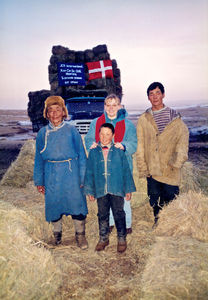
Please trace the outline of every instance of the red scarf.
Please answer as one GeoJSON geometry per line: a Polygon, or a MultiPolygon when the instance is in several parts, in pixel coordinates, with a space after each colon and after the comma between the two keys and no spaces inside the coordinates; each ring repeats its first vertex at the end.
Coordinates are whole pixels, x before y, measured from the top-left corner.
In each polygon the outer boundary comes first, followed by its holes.
{"type": "MultiPolygon", "coordinates": [[[[121,120],[116,123],[115,130],[114,141],[115,143],[119,142],[119,144],[123,140],[125,132],[125,120],[121,120]]],[[[96,124],[95,137],[96,143],[100,142],[99,141],[99,129],[102,124],[106,123],[105,116],[103,113],[97,120],[96,124]]]]}

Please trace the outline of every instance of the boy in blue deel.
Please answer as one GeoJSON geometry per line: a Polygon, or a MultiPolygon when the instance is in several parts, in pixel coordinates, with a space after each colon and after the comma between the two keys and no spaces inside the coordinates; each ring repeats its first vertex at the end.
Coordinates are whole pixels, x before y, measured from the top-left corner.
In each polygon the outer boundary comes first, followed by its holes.
{"type": "Polygon", "coordinates": [[[87,165],[84,184],[84,191],[91,201],[97,199],[98,211],[99,235],[99,241],[95,249],[97,251],[102,251],[109,243],[109,213],[111,208],[114,216],[118,239],[117,250],[119,252],[123,252],[127,249],[126,236],[126,224],[124,208],[124,198],[125,196],[127,201],[130,201],[132,192],[136,191],[134,182],[126,156],[123,150],[115,147],[112,141],[114,136],[114,128],[112,124],[108,123],[105,123],[100,126],[99,135],[100,140],[97,147],[90,150],[87,165]]]}

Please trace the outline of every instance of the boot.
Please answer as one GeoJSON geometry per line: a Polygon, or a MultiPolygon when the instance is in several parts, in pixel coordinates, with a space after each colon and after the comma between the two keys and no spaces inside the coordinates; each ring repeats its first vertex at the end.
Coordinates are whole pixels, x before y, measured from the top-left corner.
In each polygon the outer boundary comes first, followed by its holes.
{"type": "Polygon", "coordinates": [[[122,253],[126,251],[127,247],[127,243],[125,238],[118,238],[117,251],[117,252],[122,253]]]}
{"type": "Polygon", "coordinates": [[[77,246],[81,248],[83,250],[87,249],[88,247],[88,243],[85,236],[85,220],[80,220],[82,221],[74,219],[73,221],[74,221],[75,232],[75,236],[77,244],[77,246]]]}
{"type": "Polygon", "coordinates": [[[157,204],[153,206],[154,221],[154,223],[152,227],[152,229],[154,229],[158,226],[159,214],[162,209],[162,206],[161,206],[157,204]]]}
{"type": "Polygon", "coordinates": [[[157,215],[154,219],[154,223],[152,227],[152,229],[154,229],[158,226],[158,222],[159,218],[157,215]]]}
{"type": "Polygon", "coordinates": [[[105,240],[107,241],[99,241],[97,245],[96,246],[95,251],[103,251],[108,244],[109,246],[109,240],[105,240]]]}
{"type": "Polygon", "coordinates": [[[57,245],[61,244],[62,232],[54,232],[55,241],[55,245],[57,245]]]}

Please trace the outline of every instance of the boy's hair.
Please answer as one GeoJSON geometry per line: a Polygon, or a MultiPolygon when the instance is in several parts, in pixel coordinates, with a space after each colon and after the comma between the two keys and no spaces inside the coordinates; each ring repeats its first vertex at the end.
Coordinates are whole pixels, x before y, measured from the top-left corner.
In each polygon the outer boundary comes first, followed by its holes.
{"type": "Polygon", "coordinates": [[[99,134],[102,128],[109,128],[112,132],[113,136],[115,132],[114,126],[110,123],[105,123],[101,125],[99,129],[99,134]]]}
{"type": "Polygon", "coordinates": [[[163,85],[159,82],[154,82],[151,84],[150,85],[147,90],[147,95],[149,96],[150,91],[155,90],[153,89],[159,88],[162,94],[164,94],[165,90],[163,85]]]}
{"type": "Polygon", "coordinates": [[[121,103],[121,99],[115,94],[111,93],[113,94],[109,94],[105,99],[104,103],[106,104],[106,102],[110,99],[114,99],[118,101],[118,105],[119,104],[121,103]]]}

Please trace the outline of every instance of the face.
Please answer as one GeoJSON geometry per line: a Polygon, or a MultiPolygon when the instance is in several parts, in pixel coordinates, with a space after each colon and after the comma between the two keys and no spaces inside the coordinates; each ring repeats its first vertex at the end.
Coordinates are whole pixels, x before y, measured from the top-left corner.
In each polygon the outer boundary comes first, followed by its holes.
{"type": "Polygon", "coordinates": [[[164,96],[165,98],[165,94],[162,94],[162,93],[158,87],[157,88],[149,92],[149,94],[148,98],[152,105],[152,109],[153,111],[162,109],[164,107],[163,100],[164,96]]]}
{"type": "Polygon", "coordinates": [[[99,136],[101,144],[104,144],[102,145],[106,146],[111,143],[114,135],[113,134],[110,128],[102,127],[100,131],[99,136]]]}
{"type": "Polygon", "coordinates": [[[52,105],[48,108],[47,117],[54,126],[58,126],[63,120],[64,116],[64,112],[61,106],[57,105],[52,105]]]}
{"type": "Polygon", "coordinates": [[[116,99],[111,98],[107,99],[104,106],[105,112],[106,112],[109,119],[115,119],[117,117],[117,113],[118,111],[121,107],[121,106],[118,100],[116,99]]]}

